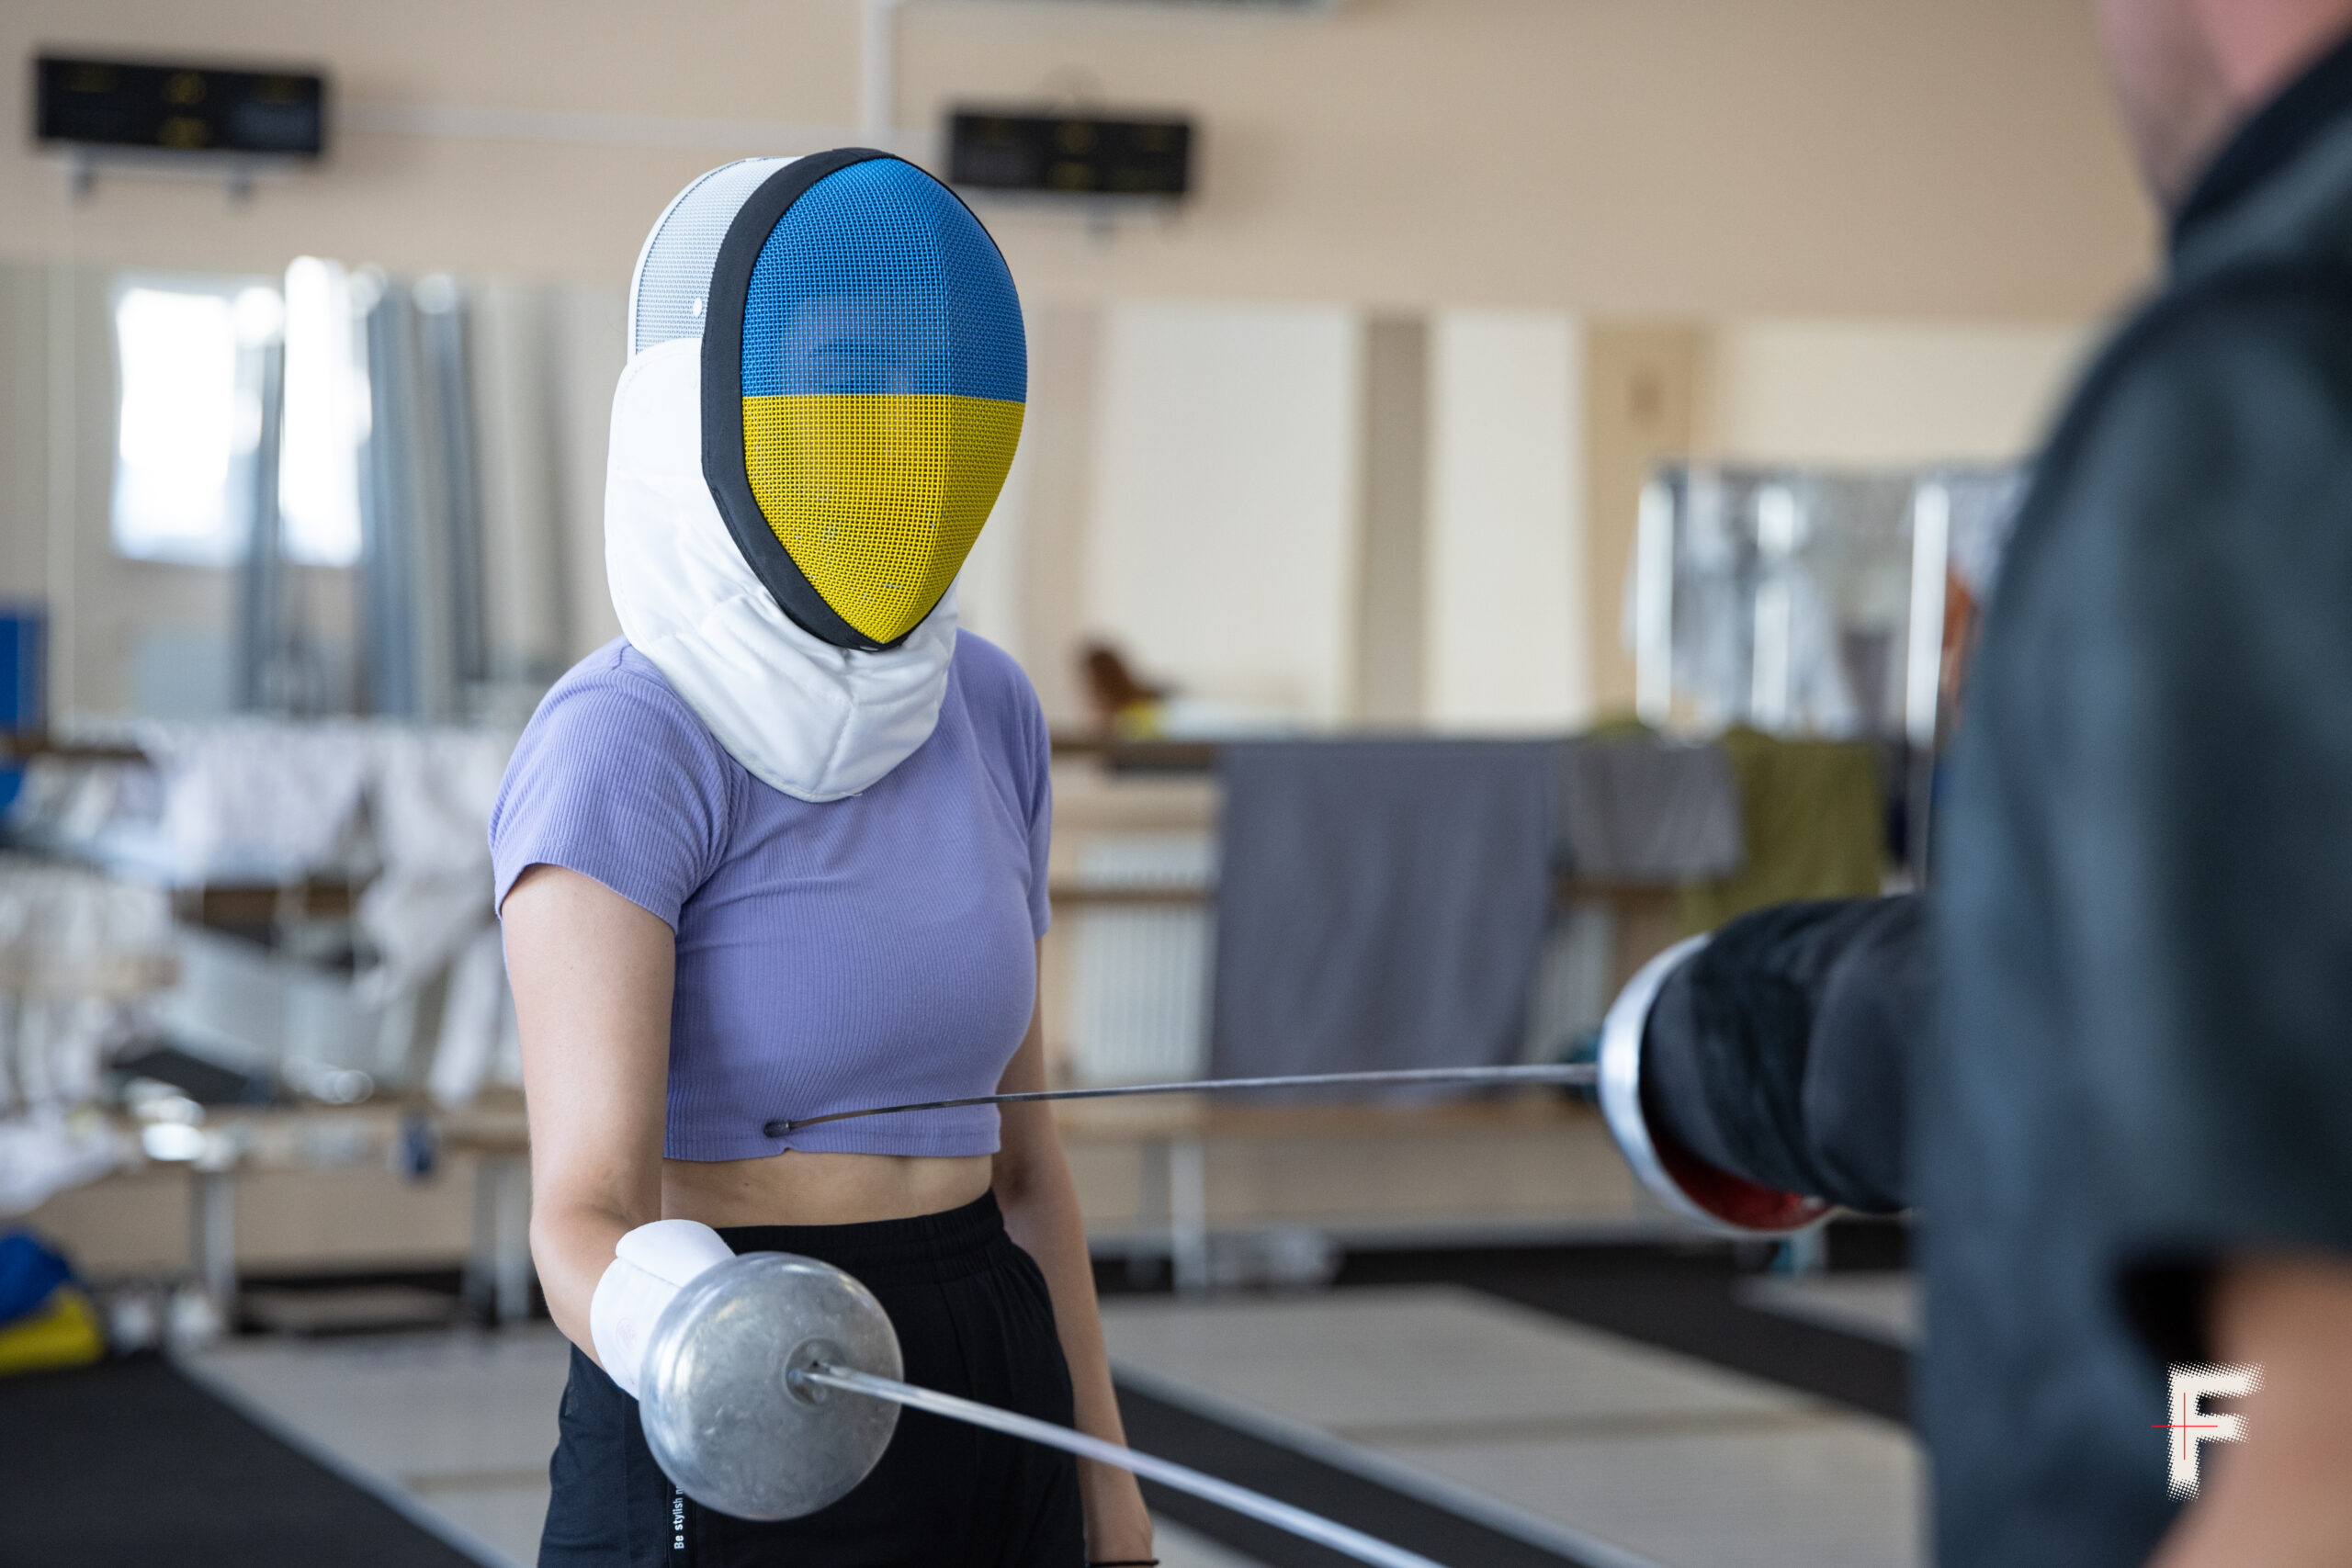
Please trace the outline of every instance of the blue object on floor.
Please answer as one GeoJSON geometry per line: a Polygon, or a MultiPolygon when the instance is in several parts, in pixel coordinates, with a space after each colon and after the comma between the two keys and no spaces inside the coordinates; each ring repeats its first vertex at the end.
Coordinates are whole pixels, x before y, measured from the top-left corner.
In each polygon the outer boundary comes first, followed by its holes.
{"type": "MultiPolygon", "coordinates": [[[[0,604],[0,734],[17,736],[38,734],[45,728],[46,612],[40,604],[17,602],[0,604]]],[[[24,767],[6,757],[0,755],[0,813],[12,805],[23,783],[24,767]]]]}
{"type": "Polygon", "coordinates": [[[47,1302],[57,1287],[70,1280],[73,1271],[63,1257],[28,1232],[16,1231],[0,1235],[0,1326],[31,1314],[47,1302]]]}

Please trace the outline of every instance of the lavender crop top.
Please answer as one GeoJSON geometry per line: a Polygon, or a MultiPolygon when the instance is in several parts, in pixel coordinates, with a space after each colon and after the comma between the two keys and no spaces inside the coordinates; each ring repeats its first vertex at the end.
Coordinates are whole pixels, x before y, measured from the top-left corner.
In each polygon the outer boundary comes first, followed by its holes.
{"type": "Polygon", "coordinates": [[[757,780],[729,754],[648,660],[621,639],[593,653],[553,686],[522,736],[491,817],[498,903],[529,865],[558,864],[593,877],[671,924],[677,943],[664,1152],[668,1158],[709,1161],[771,1156],[790,1149],[922,1156],[984,1156],[997,1149],[998,1112],[988,1106],[846,1122],[767,1138],[765,1122],[868,1106],[991,1093],[1025,1033],[1035,1005],[1035,944],[1048,922],[1046,874],[1050,818],[1047,736],[1034,689],[1008,654],[969,633],[960,633],[935,732],[891,773],[859,795],[821,805],[798,801],[757,780]]]}

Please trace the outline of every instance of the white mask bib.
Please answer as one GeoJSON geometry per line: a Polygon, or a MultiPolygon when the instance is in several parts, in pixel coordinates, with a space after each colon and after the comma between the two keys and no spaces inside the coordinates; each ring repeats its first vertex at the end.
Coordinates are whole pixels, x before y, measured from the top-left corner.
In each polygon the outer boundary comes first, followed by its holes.
{"type": "Polygon", "coordinates": [[[882,651],[846,650],[812,636],[788,618],[751,568],[721,516],[702,470],[700,338],[679,337],[643,349],[624,368],[614,400],[604,515],[609,589],[624,633],[711,730],[723,748],[761,781],[798,799],[824,803],[859,793],[888,774],[927,739],[936,724],[957,636],[954,588],[899,645],[882,651]]]}

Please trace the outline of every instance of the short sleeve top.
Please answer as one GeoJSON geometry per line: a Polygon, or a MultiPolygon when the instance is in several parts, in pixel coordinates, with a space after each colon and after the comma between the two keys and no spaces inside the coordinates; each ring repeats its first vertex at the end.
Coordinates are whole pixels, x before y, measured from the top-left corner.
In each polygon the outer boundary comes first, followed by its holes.
{"type": "Polygon", "coordinates": [[[799,801],[760,781],[727,752],[651,663],[622,638],[589,656],[549,691],[520,740],[491,818],[499,906],[526,868],[552,863],[586,874],[666,921],[676,939],[664,1156],[703,1162],[763,1156],[790,1149],[951,1156],[993,1153],[998,1116],[989,1106],[846,1122],[768,1138],[765,1122],[866,1106],[989,1094],[1024,1035],[1035,1004],[1035,947],[1049,922],[1046,874],[1051,817],[1048,739],[1034,689],[1008,654],[972,634],[960,632],[935,732],[891,773],[861,794],[827,804],[799,801]]]}

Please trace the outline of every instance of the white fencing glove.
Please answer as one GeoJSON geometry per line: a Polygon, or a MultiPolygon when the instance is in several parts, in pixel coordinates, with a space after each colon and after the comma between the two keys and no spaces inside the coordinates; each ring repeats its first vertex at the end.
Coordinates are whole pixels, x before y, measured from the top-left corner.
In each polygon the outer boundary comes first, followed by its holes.
{"type": "Polygon", "coordinates": [[[590,1335],[600,1364],[616,1383],[633,1399],[638,1394],[646,1347],[660,1314],[684,1286],[710,1268],[732,1258],[736,1254],[713,1228],[695,1221],[666,1218],[625,1233],[616,1245],[615,1260],[604,1273],[591,1299],[590,1335]]]}

